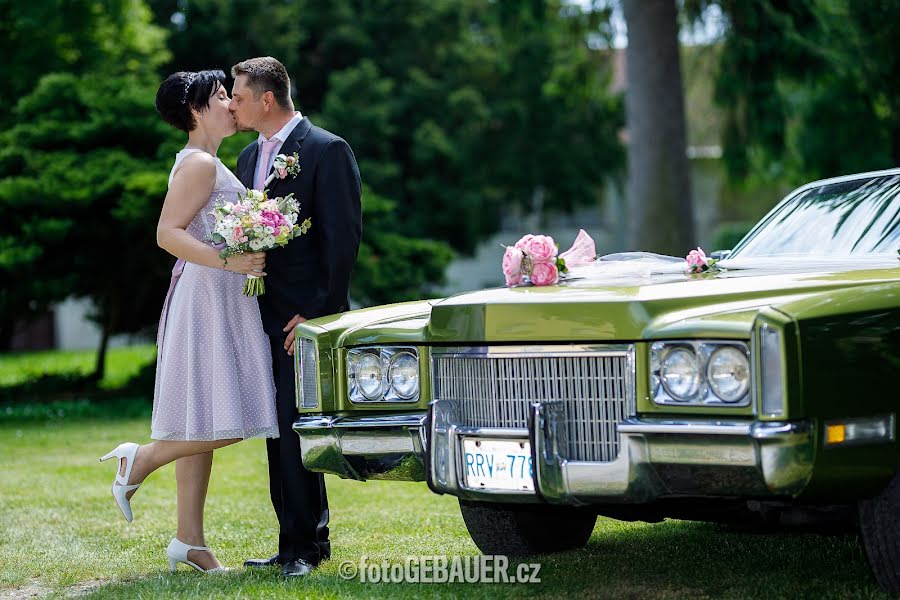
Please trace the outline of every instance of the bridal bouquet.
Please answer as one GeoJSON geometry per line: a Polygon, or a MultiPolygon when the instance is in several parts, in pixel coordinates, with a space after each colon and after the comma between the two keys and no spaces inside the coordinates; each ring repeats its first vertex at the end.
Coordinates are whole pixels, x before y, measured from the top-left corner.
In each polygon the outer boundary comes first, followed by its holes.
{"type": "MultiPolygon", "coordinates": [[[[212,234],[213,242],[226,245],[219,254],[227,262],[228,257],[245,252],[267,251],[285,245],[292,239],[306,233],[311,226],[311,219],[306,219],[298,226],[299,202],[290,194],[284,197],[268,198],[267,193],[252,189],[243,194],[238,193],[238,202],[217,201],[212,213],[216,219],[212,234]]],[[[257,296],[265,293],[264,278],[248,274],[243,293],[248,296],[257,296]]]]}
{"type": "Polygon", "coordinates": [[[584,230],[580,230],[572,247],[568,251],[558,254],[558,246],[550,236],[528,234],[524,236],[513,246],[507,247],[501,263],[507,286],[511,286],[529,283],[536,286],[552,285],[559,281],[561,274],[567,273],[570,267],[587,264],[597,259],[594,241],[584,230]]]}

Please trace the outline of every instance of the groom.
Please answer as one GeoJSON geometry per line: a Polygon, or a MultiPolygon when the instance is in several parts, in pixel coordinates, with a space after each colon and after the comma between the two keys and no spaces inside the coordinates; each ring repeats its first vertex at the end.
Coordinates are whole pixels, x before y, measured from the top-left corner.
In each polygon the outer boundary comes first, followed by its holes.
{"type": "Polygon", "coordinates": [[[266,560],[247,560],[246,566],[280,565],[285,576],[303,576],[330,556],[329,515],[323,474],[309,472],[302,466],[299,439],[292,426],[297,416],[293,355],[295,326],[306,320],[347,310],[350,275],[357,257],[361,234],[360,174],[352,150],[344,140],[316,126],[295,110],[290,94],[290,81],[284,66],[272,57],[245,59],[230,69],[234,82],[230,108],[239,129],[259,131],[259,137],[243,150],[237,161],[238,177],[247,188],[268,189],[270,197],[293,194],[300,204],[298,223],[309,217],[313,223],[309,231],[283,247],[266,253],[266,293],[258,298],[263,326],[271,342],[280,438],[267,440],[271,498],[280,526],[278,553],[266,560]],[[291,155],[298,153],[300,172],[265,184],[277,154],[291,155]]]}

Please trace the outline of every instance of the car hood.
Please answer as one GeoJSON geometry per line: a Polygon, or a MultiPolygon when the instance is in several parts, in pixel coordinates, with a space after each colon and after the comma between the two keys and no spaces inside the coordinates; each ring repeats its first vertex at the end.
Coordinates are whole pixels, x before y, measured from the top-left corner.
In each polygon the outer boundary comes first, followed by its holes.
{"type": "Polygon", "coordinates": [[[334,346],[380,343],[436,343],[445,344],[493,342],[509,343],[632,341],[647,339],[670,339],[678,336],[749,338],[758,309],[769,305],[796,319],[806,307],[827,305],[829,310],[840,311],[841,298],[856,298],[881,286],[900,298],[900,267],[807,273],[799,272],[772,272],[767,269],[741,269],[697,275],[643,272],[597,274],[600,267],[590,274],[573,270],[572,277],[556,286],[495,288],[459,294],[445,299],[403,304],[352,312],[317,323],[331,332],[334,346]]]}

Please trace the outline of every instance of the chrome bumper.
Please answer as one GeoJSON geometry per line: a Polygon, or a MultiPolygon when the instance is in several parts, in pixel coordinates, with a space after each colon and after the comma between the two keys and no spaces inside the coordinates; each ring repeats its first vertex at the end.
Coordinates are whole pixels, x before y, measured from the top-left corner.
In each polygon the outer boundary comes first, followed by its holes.
{"type": "Polygon", "coordinates": [[[806,421],[773,423],[729,420],[693,420],[673,421],[628,419],[618,425],[620,448],[618,457],[610,462],[579,462],[568,460],[560,454],[565,434],[565,413],[561,402],[547,402],[533,405],[528,428],[519,430],[458,427],[458,408],[454,401],[440,400],[433,403],[429,435],[429,485],[435,492],[451,494],[465,499],[510,502],[548,502],[558,504],[582,505],[602,503],[645,502],[668,496],[741,497],[792,497],[804,490],[812,474],[815,444],[814,428],[806,421]],[[535,491],[494,491],[467,487],[461,476],[462,454],[459,439],[462,435],[527,439],[531,442],[535,491]]]}
{"type": "Polygon", "coordinates": [[[815,446],[815,430],[808,421],[770,423],[755,421],[719,420],[648,420],[628,419],[618,425],[620,448],[618,457],[610,462],[569,461],[560,454],[565,434],[564,413],[561,403],[547,402],[533,405],[528,429],[460,428],[458,404],[450,400],[433,401],[429,420],[425,413],[364,417],[301,417],[293,427],[300,437],[303,463],[308,469],[354,479],[426,480],[433,491],[467,499],[506,502],[544,502],[575,505],[630,502],[639,503],[672,496],[735,497],[792,497],[802,492],[811,477],[815,446]],[[535,491],[503,491],[467,488],[462,477],[461,436],[473,436],[530,440],[534,470],[535,491]]]}
{"type": "Polygon", "coordinates": [[[347,478],[360,480],[373,479],[420,481],[426,480],[424,457],[425,412],[365,417],[317,416],[301,416],[292,428],[299,435],[303,465],[309,470],[334,474],[347,478]]]}

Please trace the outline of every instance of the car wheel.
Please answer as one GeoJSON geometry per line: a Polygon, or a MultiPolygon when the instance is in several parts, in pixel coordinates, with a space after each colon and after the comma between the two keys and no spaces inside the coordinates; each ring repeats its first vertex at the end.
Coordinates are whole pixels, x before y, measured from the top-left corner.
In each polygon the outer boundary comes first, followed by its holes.
{"type": "Polygon", "coordinates": [[[460,500],[460,509],[468,531],[479,550],[488,555],[519,556],[555,552],[584,548],[596,522],[596,513],[576,508],[525,504],[499,504],[460,500]]]}
{"type": "Polygon", "coordinates": [[[871,567],[878,582],[884,591],[893,595],[900,595],[900,471],[894,476],[886,488],[877,497],[859,502],[859,521],[863,544],[871,567]]]}

